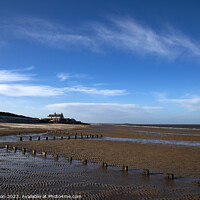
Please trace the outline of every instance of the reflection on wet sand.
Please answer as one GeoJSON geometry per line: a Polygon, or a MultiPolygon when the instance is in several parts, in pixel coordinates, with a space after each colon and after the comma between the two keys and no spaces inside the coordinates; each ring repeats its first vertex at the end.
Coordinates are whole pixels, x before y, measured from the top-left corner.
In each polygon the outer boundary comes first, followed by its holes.
{"type": "MultiPolygon", "coordinates": [[[[92,139],[90,136],[89,140],[102,140],[112,141],[131,142],[135,142],[145,144],[151,143],[155,144],[172,145],[178,145],[193,146],[200,147],[200,142],[190,141],[171,140],[167,140],[161,139],[162,140],[154,139],[149,139],[135,138],[131,138],[107,137],[95,137],[97,138],[92,137],[92,139]]],[[[40,140],[47,140],[47,138],[53,140],[67,139],[67,137],[59,136],[60,135],[54,136],[50,135],[52,134],[46,133],[30,133],[28,134],[13,135],[5,136],[1,136],[0,138],[0,142],[16,142],[20,140],[19,138],[22,137],[23,141],[27,141],[31,139],[32,140],[38,140],[38,137],[40,137],[40,140]]],[[[148,133],[163,134],[163,133],[156,132],[140,131],[141,132],[148,133]]],[[[77,140],[78,139],[86,139],[86,137],[84,138],[80,136],[75,136],[77,140]]],[[[175,135],[174,133],[164,133],[164,134],[171,135],[171,134],[175,135]]],[[[183,135],[188,135],[190,134],[182,134],[183,135]]],[[[180,135],[180,134],[176,134],[176,135],[180,135]]],[[[198,136],[200,135],[196,135],[194,136],[198,136]]],[[[73,137],[70,139],[74,139],[73,137]]],[[[189,135],[191,136],[193,136],[193,135],[189,135]]]]}
{"type": "Polygon", "coordinates": [[[136,132],[141,133],[153,134],[164,135],[169,135],[184,136],[189,136],[200,137],[200,135],[198,134],[193,134],[179,133],[173,133],[159,132],[145,131],[140,130],[139,132],[139,130],[136,132]]]}
{"type": "Polygon", "coordinates": [[[200,147],[200,142],[186,141],[180,141],[176,140],[178,141],[168,140],[161,140],[145,139],[141,139],[127,138],[123,138],[109,137],[105,137],[101,140],[117,141],[128,142],[135,142],[145,144],[152,143],[157,144],[174,145],[180,145],[191,146],[195,146],[200,147]]]}

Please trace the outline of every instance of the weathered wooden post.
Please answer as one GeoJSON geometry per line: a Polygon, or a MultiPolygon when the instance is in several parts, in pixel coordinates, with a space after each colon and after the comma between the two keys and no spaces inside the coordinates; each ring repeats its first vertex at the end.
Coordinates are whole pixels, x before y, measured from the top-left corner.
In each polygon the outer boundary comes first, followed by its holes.
{"type": "Polygon", "coordinates": [[[167,178],[168,179],[173,180],[174,178],[174,174],[172,173],[168,173],[166,174],[167,178]]]}
{"type": "Polygon", "coordinates": [[[128,171],[128,166],[123,166],[122,169],[124,171],[128,171]]]}
{"type": "Polygon", "coordinates": [[[102,166],[102,167],[107,168],[107,163],[104,163],[103,161],[102,166]]]}
{"type": "Polygon", "coordinates": [[[35,156],[36,154],[36,150],[32,150],[32,155],[35,156]]]}
{"type": "Polygon", "coordinates": [[[32,139],[31,135],[29,138],[29,141],[33,140],[32,139]]]}
{"type": "Polygon", "coordinates": [[[13,147],[14,154],[15,153],[16,153],[17,148],[15,147],[13,147]]]}
{"type": "Polygon", "coordinates": [[[87,160],[86,159],[82,159],[82,163],[83,165],[87,165],[87,160]]]}
{"type": "Polygon", "coordinates": [[[54,154],[54,160],[58,160],[58,154],[54,154]]]}
{"type": "Polygon", "coordinates": [[[22,148],[22,154],[26,155],[25,154],[26,152],[26,148],[22,148]]]}
{"type": "Polygon", "coordinates": [[[44,158],[46,158],[46,152],[42,152],[43,159],[44,158]]]}
{"type": "Polygon", "coordinates": [[[40,140],[40,136],[38,136],[38,142],[40,140]]]}
{"type": "Polygon", "coordinates": [[[72,157],[68,157],[68,161],[71,162],[72,162],[72,157]]]}
{"type": "Polygon", "coordinates": [[[143,175],[149,176],[149,169],[143,169],[142,174],[143,175]]]}
{"type": "Polygon", "coordinates": [[[21,135],[20,140],[21,142],[23,140],[21,135]]]}

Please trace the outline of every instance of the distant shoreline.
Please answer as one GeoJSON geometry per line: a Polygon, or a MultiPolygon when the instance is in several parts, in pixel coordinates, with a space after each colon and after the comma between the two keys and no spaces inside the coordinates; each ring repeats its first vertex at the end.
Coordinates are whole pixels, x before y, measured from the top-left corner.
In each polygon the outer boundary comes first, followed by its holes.
{"type": "Polygon", "coordinates": [[[123,126],[138,127],[155,128],[160,128],[177,129],[185,129],[200,130],[200,124],[139,124],[123,123],[90,123],[90,124],[95,126],[102,125],[106,126],[106,125],[110,126],[111,125],[115,126],[115,125],[119,126],[123,126]]]}

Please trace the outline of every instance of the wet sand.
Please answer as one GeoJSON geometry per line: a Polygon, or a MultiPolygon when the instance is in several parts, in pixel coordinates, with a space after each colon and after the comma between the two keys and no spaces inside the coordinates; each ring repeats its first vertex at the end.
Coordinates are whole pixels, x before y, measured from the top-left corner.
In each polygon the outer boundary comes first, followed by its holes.
{"type": "Polygon", "coordinates": [[[198,186],[189,183],[189,180],[176,179],[172,181],[163,178],[162,174],[150,174],[150,177],[141,175],[141,171],[137,170],[131,170],[128,172],[123,172],[113,167],[109,167],[106,169],[91,163],[84,165],[78,160],[74,160],[70,163],[65,157],[61,157],[56,161],[54,160],[52,155],[48,155],[44,160],[41,155],[37,154],[33,157],[30,153],[22,154],[19,150],[15,153],[11,150],[5,151],[5,149],[0,149],[0,160],[1,164],[0,177],[0,181],[1,195],[18,195],[21,200],[23,196],[34,195],[41,196],[46,195],[46,198],[37,198],[40,199],[64,199],[62,198],[52,198],[52,195],[63,195],[67,196],[80,195],[82,199],[161,199],[198,199],[199,197],[198,186]]]}
{"type": "Polygon", "coordinates": [[[105,136],[112,137],[129,138],[133,138],[154,139],[173,140],[190,141],[200,141],[200,129],[195,129],[181,128],[183,129],[177,128],[168,128],[162,127],[164,128],[156,127],[147,127],[124,125],[94,125],[96,126],[92,126],[88,129],[82,130],[80,131],[92,134],[102,134],[105,136]]]}
{"type": "MultiPolygon", "coordinates": [[[[146,199],[150,198],[157,199],[200,199],[200,187],[198,182],[200,181],[200,146],[190,147],[192,146],[157,144],[144,144],[132,142],[106,141],[100,139],[92,140],[83,139],[77,140],[74,139],[70,140],[65,139],[59,140],[24,141],[7,143],[11,146],[16,146],[19,150],[23,147],[29,150],[35,149],[40,156],[42,151],[46,151],[48,156],[55,153],[62,157],[66,157],[71,156],[75,159],[86,159],[93,163],[93,168],[97,167],[101,169],[102,162],[107,162],[109,166],[107,170],[114,167],[120,173],[122,165],[127,165],[130,169],[127,173],[129,177],[129,181],[125,184],[121,178],[117,183],[115,173],[109,174],[109,184],[99,170],[92,173],[90,178],[84,177],[86,172],[79,174],[77,181],[67,183],[65,182],[67,194],[80,191],[90,199],[92,198],[99,199],[146,199]],[[142,181],[144,177],[141,176],[141,170],[145,168],[150,169],[150,175],[147,182],[142,181]],[[174,173],[176,178],[172,181],[165,179],[165,173],[174,173]],[[86,179],[91,180],[86,184],[86,179]]],[[[89,134],[103,134],[104,136],[130,138],[138,138],[187,141],[199,141],[200,130],[157,128],[108,125],[96,125],[91,127],[86,127],[86,129],[70,130],[63,133],[64,135],[76,133],[89,134]],[[165,135],[162,133],[171,133],[165,135]]],[[[51,171],[47,180],[39,180],[44,184],[43,189],[48,191],[51,184],[57,185],[50,180],[54,177],[55,173],[51,171]]],[[[12,186],[13,188],[13,183],[7,184],[7,190],[12,186]]],[[[0,147],[4,147],[5,143],[0,143],[0,147]]],[[[66,191],[62,186],[59,191],[66,191]]],[[[72,172],[71,174],[72,178],[76,173],[72,172]]],[[[20,188],[18,183],[14,185],[20,188]]],[[[27,177],[26,172],[22,175],[27,177]]],[[[12,176],[16,179],[16,175],[12,176]]],[[[0,175],[1,178],[5,176],[0,175]]],[[[40,183],[35,182],[36,185],[40,183]]],[[[34,164],[32,169],[34,170],[34,164]]]]}
{"type": "MultiPolygon", "coordinates": [[[[196,147],[177,146],[168,145],[152,144],[142,144],[138,143],[109,141],[88,140],[76,140],[59,140],[55,141],[51,140],[45,141],[25,141],[21,142],[7,143],[11,146],[15,146],[21,149],[22,147],[30,150],[35,149],[39,152],[46,151],[48,155],[56,153],[63,156],[71,156],[77,159],[87,158],[90,161],[95,161],[101,166],[102,162],[106,162],[110,165],[114,165],[118,167],[122,167],[123,165],[127,165],[131,168],[136,169],[141,169],[146,168],[153,172],[158,173],[173,173],[179,177],[198,177],[200,174],[200,169],[199,165],[200,161],[200,148],[196,147]]],[[[1,145],[3,147],[5,143],[1,145]]]]}

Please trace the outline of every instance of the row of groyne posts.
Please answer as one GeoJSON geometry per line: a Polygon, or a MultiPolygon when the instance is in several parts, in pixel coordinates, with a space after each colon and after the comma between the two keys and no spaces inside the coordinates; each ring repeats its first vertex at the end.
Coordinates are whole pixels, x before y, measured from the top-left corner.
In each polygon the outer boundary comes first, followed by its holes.
{"type": "MultiPolygon", "coordinates": [[[[83,136],[85,135],[80,134],[80,139],[87,138],[95,138],[103,137],[103,135],[92,135],[92,134],[83,136]]],[[[142,175],[147,176],[151,175],[149,169],[143,169],[142,171],[142,175]]],[[[166,173],[166,178],[170,180],[173,180],[174,178],[174,174],[172,173],[166,173]]],[[[67,136],[67,139],[78,139],[77,133],[73,136],[67,136]]],[[[122,167],[122,171],[127,172],[128,172],[128,166],[123,165],[122,167]]],[[[81,161],[83,165],[87,165],[88,162],[87,159],[82,159],[81,161]]],[[[58,161],[59,156],[58,154],[53,154],[54,160],[58,161]]],[[[102,167],[106,169],[108,166],[109,165],[105,162],[103,162],[102,165],[102,167]]],[[[23,148],[22,146],[21,151],[22,149],[22,154],[26,155],[26,148],[23,148]]],[[[43,151],[42,153],[42,157],[45,158],[46,158],[47,154],[47,152],[43,151]]],[[[36,155],[36,151],[34,148],[32,151],[32,156],[34,156],[36,155]]],[[[62,132],[53,131],[49,131],[46,133],[60,133],[62,132]]],[[[72,162],[72,157],[70,156],[66,159],[70,162],[72,162]]],[[[12,148],[15,153],[16,153],[17,147],[13,146],[12,148]]],[[[9,149],[9,145],[6,144],[5,147],[6,151],[7,150],[9,149]]],[[[37,139],[38,141],[41,140],[40,136],[38,136],[37,139]]],[[[30,135],[29,140],[30,141],[32,141],[32,137],[30,135]]],[[[63,136],[60,136],[61,141],[62,140],[64,139],[63,136]]],[[[24,138],[20,137],[20,141],[23,141],[23,139],[24,138]]],[[[52,139],[55,140],[55,136],[54,135],[52,139]]],[[[48,140],[49,138],[47,137],[44,139],[48,140]]]]}
{"type": "MultiPolygon", "coordinates": [[[[150,174],[149,169],[143,169],[142,171],[142,175],[149,176],[150,174]]],[[[174,174],[172,173],[167,173],[166,176],[167,179],[173,180],[174,178],[174,174]]],[[[83,165],[87,165],[88,162],[87,159],[82,159],[81,161],[83,165]]],[[[127,172],[128,170],[128,166],[124,166],[126,165],[122,166],[122,171],[127,172]]],[[[58,154],[53,154],[54,160],[58,161],[59,156],[58,154]]],[[[102,167],[106,169],[108,166],[109,165],[105,162],[103,162],[102,165],[102,167]]],[[[46,158],[47,154],[47,152],[43,151],[42,153],[42,157],[45,158],[46,158]]],[[[22,150],[22,154],[24,154],[25,155],[27,151],[25,150],[27,149],[22,147],[21,150],[22,150]]],[[[71,156],[67,157],[67,159],[69,162],[72,162],[73,158],[71,156]]],[[[36,150],[34,150],[36,149],[32,150],[32,155],[35,156],[36,154],[36,150]]],[[[12,148],[15,153],[16,153],[17,147],[13,146],[12,148]]],[[[9,148],[9,147],[6,143],[5,148],[7,151],[9,148]]]]}
{"type": "MultiPolygon", "coordinates": [[[[104,136],[102,135],[95,135],[91,134],[87,135],[83,135],[82,132],[78,137],[78,135],[76,132],[74,135],[70,135],[66,136],[66,138],[63,137],[65,136],[60,136],[59,139],[61,140],[66,139],[70,140],[68,139],[88,139],[97,138],[101,138],[104,136]]],[[[60,131],[61,132],[57,131],[47,131],[47,133],[52,133],[50,134],[55,133],[57,134],[58,133],[63,133],[60,131]]],[[[38,142],[39,141],[42,139],[39,135],[37,138],[38,142]]],[[[33,137],[31,136],[29,136],[29,141],[32,141],[33,137]]],[[[48,140],[51,138],[47,136],[43,139],[48,140]]],[[[19,140],[22,141],[23,141],[23,137],[21,135],[19,140]]],[[[56,137],[54,136],[53,135],[52,140],[56,140],[56,137]]]]}
{"type": "MultiPolygon", "coordinates": [[[[26,148],[22,147],[21,149],[22,150],[22,154],[25,155],[27,151],[26,148]]],[[[10,148],[12,148],[14,152],[15,154],[17,150],[21,150],[16,147],[14,146],[10,148]]],[[[45,158],[46,158],[47,154],[44,150],[42,153],[42,157],[45,158]]],[[[34,148],[32,151],[32,156],[36,156],[36,151],[34,148]]],[[[53,154],[55,160],[58,160],[58,156],[59,158],[58,154],[53,154]]],[[[7,150],[11,147],[8,147],[10,146],[6,144],[5,147],[6,151],[7,150]]],[[[68,161],[72,161],[72,157],[68,157],[68,161]]],[[[86,162],[85,162],[86,164],[88,163],[86,162]]]]}

